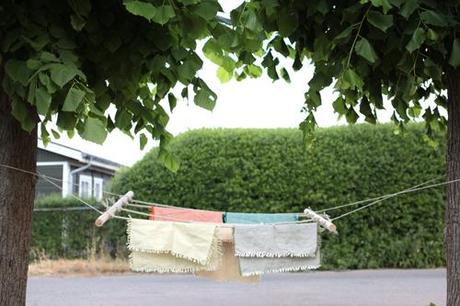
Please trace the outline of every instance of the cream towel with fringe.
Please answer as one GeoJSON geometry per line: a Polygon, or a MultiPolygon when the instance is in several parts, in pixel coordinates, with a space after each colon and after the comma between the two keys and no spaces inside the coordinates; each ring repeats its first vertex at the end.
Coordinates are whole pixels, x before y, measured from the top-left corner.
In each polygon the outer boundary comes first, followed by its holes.
{"type": "Polygon", "coordinates": [[[186,273],[200,271],[213,271],[217,269],[221,261],[222,249],[221,243],[217,238],[216,225],[205,223],[186,223],[162,221],[155,221],[139,219],[130,219],[128,222],[128,248],[131,252],[130,257],[130,266],[132,270],[142,272],[156,272],[165,273],[169,272],[180,273],[186,273]]]}

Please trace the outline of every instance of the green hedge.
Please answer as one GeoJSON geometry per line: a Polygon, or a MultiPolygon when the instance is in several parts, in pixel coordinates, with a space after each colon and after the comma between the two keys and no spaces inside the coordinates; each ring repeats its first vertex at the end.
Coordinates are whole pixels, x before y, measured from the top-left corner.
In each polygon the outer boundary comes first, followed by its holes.
{"type": "MultiPolygon", "coordinates": [[[[305,149],[300,131],[292,129],[276,129],[264,130],[234,129],[196,130],[181,135],[172,142],[172,149],[181,161],[181,168],[176,174],[169,172],[157,160],[157,151],[153,150],[131,168],[120,172],[113,181],[113,190],[119,194],[133,189],[137,199],[160,202],[188,207],[247,212],[301,212],[306,206],[316,210],[398,191],[445,174],[445,135],[439,135],[437,148],[425,142],[422,125],[408,125],[407,132],[397,135],[393,125],[359,125],[320,129],[316,132],[316,141],[312,149],[305,149]]],[[[444,265],[443,244],[444,187],[395,198],[337,221],[339,236],[323,235],[323,265],[328,268],[435,267],[444,265]]],[[[345,213],[347,209],[331,212],[332,217],[345,213]]]]}
{"type": "MultiPolygon", "coordinates": [[[[57,195],[37,199],[35,203],[36,210],[33,214],[32,235],[32,246],[31,259],[34,260],[42,257],[49,258],[85,258],[102,252],[115,256],[124,254],[125,244],[125,227],[124,222],[117,222],[117,220],[109,222],[102,228],[98,228],[94,226],[94,222],[98,214],[92,210],[64,210],[67,208],[84,206],[81,202],[72,198],[63,198],[57,195]]],[[[94,205],[101,207],[94,201],[89,201],[94,205]]]]}

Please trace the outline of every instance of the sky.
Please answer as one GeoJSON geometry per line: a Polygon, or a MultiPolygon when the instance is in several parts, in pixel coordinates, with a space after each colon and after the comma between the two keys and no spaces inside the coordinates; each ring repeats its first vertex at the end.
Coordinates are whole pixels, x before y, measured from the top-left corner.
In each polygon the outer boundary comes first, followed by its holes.
{"type": "MultiPolygon", "coordinates": [[[[217,95],[218,99],[216,106],[212,112],[196,106],[192,101],[178,99],[177,105],[170,117],[167,129],[174,135],[198,128],[297,128],[304,116],[301,111],[304,100],[304,92],[308,89],[307,85],[313,74],[315,68],[310,64],[305,62],[303,68],[296,72],[290,71],[291,83],[280,80],[274,82],[267,76],[263,76],[257,79],[247,79],[240,82],[233,80],[224,84],[220,83],[216,76],[217,67],[202,56],[204,63],[200,75],[217,95]]],[[[144,150],[140,150],[138,139],[133,139],[115,129],[108,137],[103,146],[83,140],[77,134],[71,139],[64,136],[54,142],[73,147],[94,155],[106,158],[125,165],[129,166],[142,158],[155,144],[151,140],[144,150]]],[[[332,88],[328,88],[321,93],[323,104],[315,115],[319,127],[326,127],[345,123],[343,119],[339,120],[332,107],[332,102],[335,96],[332,88]]],[[[230,0],[221,3],[226,13],[237,5],[237,1],[230,0]]],[[[390,111],[380,111],[379,116],[379,122],[387,122],[391,115],[390,111]]],[[[293,64],[287,58],[280,62],[287,65],[293,64]]],[[[164,103],[165,109],[170,109],[164,103]]]]}

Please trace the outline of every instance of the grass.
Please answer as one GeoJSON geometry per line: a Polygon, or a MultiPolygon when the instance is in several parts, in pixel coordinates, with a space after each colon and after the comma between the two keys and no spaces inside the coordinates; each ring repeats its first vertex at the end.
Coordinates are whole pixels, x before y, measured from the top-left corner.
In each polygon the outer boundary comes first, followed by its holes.
{"type": "Polygon", "coordinates": [[[88,259],[66,259],[62,258],[58,259],[50,259],[43,250],[33,249],[31,254],[35,260],[29,264],[29,276],[70,276],[74,275],[85,276],[92,276],[104,274],[118,274],[130,272],[127,258],[122,258],[112,259],[109,254],[102,251],[97,254],[96,240],[93,240],[87,249],[88,259]]]}
{"type": "Polygon", "coordinates": [[[29,276],[58,276],[79,275],[90,276],[104,274],[117,274],[129,272],[129,268],[127,260],[102,258],[92,259],[59,259],[55,260],[47,259],[41,259],[29,265],[29,276]]]}

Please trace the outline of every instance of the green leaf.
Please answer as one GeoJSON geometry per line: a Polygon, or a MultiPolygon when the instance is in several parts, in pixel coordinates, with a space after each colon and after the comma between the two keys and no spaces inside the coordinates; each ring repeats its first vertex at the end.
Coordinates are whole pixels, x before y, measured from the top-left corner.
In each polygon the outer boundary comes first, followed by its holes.
{"type": "Polygon", "coordinates": [[[21,124],[28,119],[28,110],[25,104],[22,100],[15,98],[17,99],[12,99],[12,112],[11,112],[14,118],[16,118],[21,124]]]}
{"type": "Polygon", "coordinates": [[[62,129],[67,130],[74,130],[75,127],[77,122],[77,117],[75,113],[71,112],[65,112],[61,111],[58,115],[57,122],[57,126],[62,129]]]}
{"type": "Polygon", "coordinates": [[[244,26],[246,28],[254,32],[258,32],[264,29],[262,27],[258,19],[256,13],[252,10],[247,10],[245,11],[244,11],[241,17],[240,21],[244,26]]]}
{"type": "Polygon", "coordinates": [[[345,39],[350,37],[352,32],[355,27],[354,25],[351,25],[344,30],[335,37],[334,40],[340,40],[345,39]]]}
{"type": "Polygon", "coordinates": [[[153,19],[157,13],[157,8],[153,5],[150,3],[143,2],[139,1],[134,1],[128,2],[124,1],[124,5],[129,12],[134,15],[141,16],[149,20],[153,19]]]}
{"type": "Polygon", "coordinates": [[[280,74],[283,79],[288,83],[292,82],[291,81],[288,71],[284,68],[284,67],[280,69],[280,74]]]}
{"type": "Polygon", "coordinates": [[[305,102],[311,109],[315,109],[321,105],[321,96],[319,92],[320,91],[313,90],[311,89],[304,95],[306,100],[305,102]]]}
{"type": "Polygon", "coordinates": [[[87,17],[91,11],[91,1],[89,0],[81,0],[77,1],[69,1],[69,4],[73,11],[79,15],[85,17],[87,17]]]}
{"type": "Polygon", "coordinates": [[[56,131],[53,129],[51,129],[51,131],[53,135],[53,136],[55,139],[59,139],[60,138],[60,134],[56,131]]]}
{"type": "MultiPolygon", "coordinates": [[[[247,66],[247,71],[250,77],[251,76],[252,78],[256,78],[261,76],[262,74],[262,68],[256,65],[252,64],[251,64],[247,66]]],[[[287,74],[287,71],[286,72],[287,74]]]]}
{"type": "Polygon", "coordinates": [[[371,0],[372,5],[378,7],[382,7],[384,13],[387,13],[392,7],[388,0],[371,0]]]}
{"type": "Polygon", "coordinates": [[[167,168],[174,173],[177,172],[180,166],[180,163],[178,159],[173,156],[170,152],[164,149],[160,149],[159,153],[158,158],[165,166],[167,168]]]}
{"type": "Polygon", "coordinates": [[[393,16],[389,15],[384,15],[377,11],[369,11],[368,16],[367,14],[367,19],[369,23],[383,31],[386,32],[387,29],[393,25],[393,16]]]}
{"type": "Polygon", "coordinates": [[[68,65],[58,64],[53,64],[51,68],[50,69],[50,75],[52,80],[61,88],[76,76],[78,72],[76,68],[68,65]]]}
{"type": "Polygon", "coordinates": [[[40,60],[44,62],[59,62],[59,59],[53,54],[49,52],[45,51],[44,51],[40,53],[40,60]]]}
{"type": "Polygon", "coordinates": [[[80,105],[86,93],[82,90],[79,89],[75,87],[71,87],[64,101],[63,108],[62,106],[62,111],[71,112],[75,112],[80,105]]]}
{"type": "Polygon", "coordinates": [[[449,64],[455,68],[457,68],[460,64],[460,40],[458,39],[456,39],[453,41],[451,53],[449,59],[449,64]]]}
{"type": "Polygon", "coordinates": [[[372,111],[369,101],[365,95],[361,100],[359,111],[359,112],[365,116],[365,120],[370,123],[374,124],[376,123],[376,119],[373,112],[372,111]]]}
{"type": "Polygon", "coordinates": [[[168,96],[168,101],[171,113],[173,111],[176,106],[177,102],[177,99],[173,93],[169,93],[168,96]]]}
{"type": "Polygon", "coordinates": [[[363,87],[364,83],[363,81],[355,71],[350,68],[343,73],[342,83],[342,88],[344,89],[353,88],[357,88],[359,89],[363,87]]]}
{"type": "Polygon", "coordinates": [[[62,49],[67,49],[71,50],[76,48],[77,46],[75,42],[74,41],[67,38],[62,38],[64,39],[60,39],[56,44],[56,46],[62,49]]]}
{"type": "Polygon", "coordinates": [[[52,94],[57,90],[57,86],[51,81],[49,76],[45,73],[44,72],[40,72],[38,75],[41,85],[42,84],[46,87],[48,92],[51,94],[52,94]]]}
{"type": "Polygon", "coordinates": [[[31,76],[32,72],[27,66],[27,65],[26,61],[23,61],[12,59],[8,61],[7,61],[5,65],[5,71],[11,80],[18,82],[25,86],[27,86],[29,77],[31,76]]]}
{"type": "Polygon", "coordinates": [[[278,28],[281,35],[286,37],[290,35],[297,29],[298,25],[298,16],[296,12],[294,11],[286,10],[288,9],[284,8],[279,12],[278,19],[278,28]]]}
{"type": "Polygon", "coordinates": [[[176,0],[179,2],[185,4],[183,5],[188,5],[200,3],[203,0],[176,0]]]}
{"type": "Polygon", "coordinates": [[[448,26],[447,17],[434,11],[430,10],[426,10],[420,14],[420,17],[425,24],[428,24],[441,27],[445,27],[448,26]]]}
{"type": "Polygon", "coordinates": [[[406,0],[405,3],[400,12],[401,15],[406,18],[406,19],[410,17],[414,11],[418,8],[419,4],[419,1],[417,0],[406,0]]]}
{"type": "Polygon", "coordinates": [[[185,85],[189,84],[193,79],[195,76],[198,70],[202,67],[202,63],[201,61],[197,61],[192,59],[193,60],[187,60],[181,65],[177,67],[177,71],[179,80],[185,85]]]}
{"type": "Polygon", "coordinates": [[[200,88],[195,94],[194,101],[196,105],[208,110],[212,111],[214,109],[216,102],[216,97],[215,93],[205,88],[200,88]]]}
{"type": "Polygon", "coordinates": [[[205,19],[206,20],[211,20],[216,17],[217,12],[221,10],[220,6],[217,1],[215,2],[203,2],[194,7],[192,10],[193,13],[205,19]]]}
{"type": "Polygon", "coordinates": [[[49,108],[51,104],[51,99],[52,101],[51,95],[42,87],[38,87],[35,93],[35,102],[38,114],[45,115],[48,113],[49,108]]]}
{"type": "Polygon", "coordinates": [[[117,111],[115,118],[115,126],[119,128],[120,130],[124,131],[129,129],[131,124],[132,118],[132,117],[131,113],[130,113],[124,109],[121,109],[117,111]]]}
{"type": "Polygon", "coordinates": [[[342,97],[338,97],[332,104],[335,112],[336,112],[341,115],[342,115],[346,114],[347,110],[346,106],[345,101],[342,97]]]}
{"type": "Polygon", "coordinates": [[[409,42],[406,46],[406,49],[411,53],[415,50],[420,48],[420,47],[423,43],[425,41],[426,35],[425,30],[421,28],[417,28],[414,32],[409,42]]]}
{"type": "Polygon", "coordinates": [[[428,29],[426,37],[430,40],[434,41],[438,40],[439,36],[438,33],[437,33],[432,29],[428,29]]]}
{"type": "Polygon", "coordinates": [[[83,128],[83,130],[79,133],[82,138],[99,144],[102,144],[105,140],[107,136],[107,131],[105,125],[105,123],[99,119],[98,118],[88,117],[85,122],[83,128]]]}
{"type": "Polygon", "coordinates": [[[184,87],[181,92],[181,97],[185,99],[188,99],[188,87],[184,87]]]}
{"type": "Polygon", "coordinates": [[[356,112],[353,107],[350,107],[345,115],[347,122],[353,124],[358,120],[359,116],[356,112]]]}
{"type": "Polygon", "coordinates": [[[221,83],[225,83],[231,80],[233,75],[233,74],[229,72],[225,69],[221,67],[218,67],[216,74],[218,78],[221,82],[221,83]]]}
{"type": "Polygon", "coordinates": [[[363,38],[362,38],[356,43],[355,47],[355,51],[356,53],[364,58],[371,63],[374,63],[378,58],[377,54],[376,53],[371,45],[367,39],[363,38]]]}
{"type": "Polygon", "coordinates": [[[72,27],[78,32],[80,32],[86,24],[86,20],[77,15],[71,15],[71,17],[70,18],[72,27]]]}
{"type": "Polygon", "coordinates": [[[145,147],[145,144],[146,146],[148,140],[146,136],[144,136],[146,135],[142,133],[141,135],[140,133],[140,139],[139,137],[140,144],[140,148],[142,151],[145,147]]]}
{"type": "Polygon", "coordinates": [[[165,24],[176,15],[175,14],[173,7],[169,5],[165,5],[158,8],[156,13],[151,19],[152,21],[161,24],[159,25],[163,25],[165,24]]]}
{"type": "Polygon", "coordinates": [[[28,61],[27,59],[26,65],[27,63],[27,68],[31,69],[32,70],[36,70],[42,66],[42,64],[39,60],[33,59],[29,59],[28,61]]]}
{"type": "Polygon", "coordinates": [[[42,34],[33,38],[33,40],[28,38],[28,37],[23,36],[23,39],[27,42],[28,42],[31,47],[36,51],[39,51],[45,47],[50,41],[49,36],[46,34],[42,34]]]}

